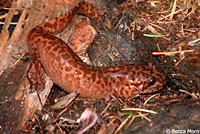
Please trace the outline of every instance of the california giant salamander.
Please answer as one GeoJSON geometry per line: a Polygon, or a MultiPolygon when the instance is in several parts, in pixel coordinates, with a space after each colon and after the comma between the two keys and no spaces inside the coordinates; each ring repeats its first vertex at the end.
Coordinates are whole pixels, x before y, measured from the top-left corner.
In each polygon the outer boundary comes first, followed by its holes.
{"type": "Polygon", "coordinates": [[[91,98],[95,98],[95,99],[108,97],[111,93],[122,97],[129,98],[137,94],[147,93],[151,93],[160,90],[166,82],[165,79],[165,75],[160,72],[156,69],[154,65],[130,64],[126,65],[104,68],[106,67],[93,67],[88,65],[84,63],[64,41],[54,36],[59,33],[65,29],[76,14],[83,14],[97,21],[101,22],[101,19],[95,9],[89,4],[85,2],[81,2],[69,12],[64,15],[44,23],[37,26],[31,30],[28,36],[28,46],[30,53],[30,66],[27,72],[27,76],[30,83],[30,87],[33,91],[39,88],[42,88],[42,80],[40,76],[40,69],[43,68],[47,75],[59,86],[63,89],[68,92],[78,91],[82,97],[91,98]]]}

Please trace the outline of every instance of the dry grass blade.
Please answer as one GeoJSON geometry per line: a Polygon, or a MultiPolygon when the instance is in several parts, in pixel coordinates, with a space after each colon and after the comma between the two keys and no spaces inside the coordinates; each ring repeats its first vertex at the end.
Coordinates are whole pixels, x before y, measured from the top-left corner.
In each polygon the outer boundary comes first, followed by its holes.
{"type": "Polygon", "coordinates": [[[174,0],[174,2],[172,10],[170,17],[170,20],[171,22],[175,13],[176,7],[177,3],[176,5],[177,1],[178,0],[174,0]]]}
{"type": "Polygon", "coordinates": [[[180,50],[182,51],[178,51],[164,52],[154,52],[151,54],[156,55],[168,55],[168,56],[176,54],[186,53],[190,53],[197,52],[197,50],[180,50]]]}

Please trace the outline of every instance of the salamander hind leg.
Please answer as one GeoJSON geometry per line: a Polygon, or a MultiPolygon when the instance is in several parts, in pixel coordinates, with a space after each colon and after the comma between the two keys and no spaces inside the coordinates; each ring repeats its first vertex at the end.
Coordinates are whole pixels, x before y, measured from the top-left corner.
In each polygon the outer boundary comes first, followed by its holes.
{"type": "Polygon", "coordinates": [[[27,72],[27,77],[30,84],[30,92],[39,91],[40,91],[45,88],[44,87],[43,79],[42,79],[40,74],[41,70],[41,64],[39,60],[38,60],[33,56],[32,55],[29,68],[27,72]]]}

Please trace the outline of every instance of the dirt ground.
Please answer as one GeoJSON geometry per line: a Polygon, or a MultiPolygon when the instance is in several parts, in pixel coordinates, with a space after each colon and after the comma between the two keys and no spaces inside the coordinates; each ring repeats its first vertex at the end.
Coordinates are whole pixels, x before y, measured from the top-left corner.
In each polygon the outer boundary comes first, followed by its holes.
{"type": "MultiPolygon", "coordinates": [[[[84,133],[113,134],[111,133],[134,134],[146,133],[155,134],[160,133],[164,134],[187,133],[200,133],[200,99],[199,95],[200,91],[200,56],[199,52],[200,38],[200,3],[198,0],[168,1],[161,0],[157,1],[147,0],[134,1],[122,0],[98,0],[96,1],[88,0],[98,11],[104,21],[100,24],[90,19],[92,29],[97,33],[93,41],[86,49],[86,51],[75,50],[83,60],[92,66],[103,66],[105,67],[126,64],[135,64],[142,63],[147,64],[151,62],[155,64],[157,69],[163,73],[166,77],[166,83],[163,89],[153,94],[146,94],[135,96],[128,100],[113,97],[109,102],[103,99],[95,100],[81,98],[75,93],[71,94],[72,97],[65,97],[70,94],[64,91],[56,85],[43,73],[46,80],[47,90],[40,101],[45,105],[41,107],[37,94],[31,101],[30,96],[27,92],[29,88],[29,84],[26,78],[26,72],[29,65],[29,59],[17,59],[16,57],[27,55],[26,37],[31,28],[42,22],[46,18],[53,19],[59,12],[59,3],[57,8],[50,12],[52,1],[35,0],[32,5],[30,4],[21,5],[19,1],[16,3],[12,1],[0,4],[2,8],[0,11],[1,31],[0,62],[1,66],[0,75],[0,133],[9,134],[14,132],[19,133],[57,133],[81,133],[84,128],[91,122],[95,121],[95,124],[84,133]],[[79,122],[81,115],[89,111],[90,115],[89,119],[79,122]],[[122,110],[126,108],[139,108],[135,110],[122,110]],[[12,12],[5,6],[15,8],[12,12]],[[62,103],[55,103],[62,99],[62,103]],[[145,109],[150,111],[141,111],[145,109]],[[43,19],[39,18],[43,16],[43,19]]],[[[69,41],[73,42],[71,35],[65,35],[65,32],[75,25],[70,25],[66,30],[58,36],[64,40],[69,36],[69,41]]],[[[65,0],[70,6],[66,7],[70,10],[70,7],[79,1],[73,1],[71,5],[69,1],[65,0]]],[[[73,23],[79,23],[83,20],[75,18],[79,21],[73,23]]],[[[90,29],[85,32],[93,31],[90,29]]],[[[77,49],[78,47],[71,46],[77,49]]]]}

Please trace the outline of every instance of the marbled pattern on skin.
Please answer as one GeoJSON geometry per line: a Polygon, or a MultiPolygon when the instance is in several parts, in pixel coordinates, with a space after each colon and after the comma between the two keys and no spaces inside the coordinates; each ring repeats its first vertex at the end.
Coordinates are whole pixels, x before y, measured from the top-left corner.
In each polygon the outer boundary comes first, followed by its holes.
{"type": "Polygon", "coordinates": [[[65,28],[76,14],[83,14],[97,21],[101,22],[101,19],[95,9],[89,4],[85,2],[80,2],[77,6],[73,8],[70,12],[64,15],[49,21],[37,26],[31,30],[28,36],[28,46],[30,53],[30,66],[27,73],[28,79],[30,83],[30,87],[32,91],[38,90],[43,88],[43,81],[40,76],[40,71],[42,67],[47,75],[59,86],[63,89],[68,92],[78,91],[82,97],[99,99],[97,98],[105,98],[112,94],[123,97],[128,98],[132,97],[133,95],[145,93],[151,93],[160,90],[166,82],[165,79],[165,75],[160,72],[156,70],[155,65],[150,64],[148,65],[136,64],[132,64],[106,68],[102,67],[92,67],[84,63],[65,42],[54,36],[64,30],[65,28]]]}

